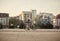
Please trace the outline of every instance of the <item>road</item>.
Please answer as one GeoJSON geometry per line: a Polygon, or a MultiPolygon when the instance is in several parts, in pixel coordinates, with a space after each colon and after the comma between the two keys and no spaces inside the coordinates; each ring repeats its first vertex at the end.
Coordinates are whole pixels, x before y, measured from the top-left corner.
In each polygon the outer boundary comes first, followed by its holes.
{"type": "Polygon", "coordinates": [[[20,31],[22,32],[16,31],[18,32],[14,31],[16,32],[13,31],[9,32],[11,31],[7,32],[9,31],[3,32],[5,31],[1,32],[0,33],[0,41],[60,41],[60,32],[42,32],[30,31],[20,31]]]}

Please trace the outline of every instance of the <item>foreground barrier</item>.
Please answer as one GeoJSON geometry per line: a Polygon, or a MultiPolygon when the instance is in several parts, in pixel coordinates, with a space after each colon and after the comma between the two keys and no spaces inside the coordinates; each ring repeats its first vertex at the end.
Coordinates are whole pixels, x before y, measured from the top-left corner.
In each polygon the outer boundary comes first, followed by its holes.
{"type": "Polygon", "coordinates": [[[0,29],[0,32],[28,32],[26,31],[31,32],[60,32],[60,29],[32,29],[34,30],[30,29],[31,30],[23,29],[0,29]]]}

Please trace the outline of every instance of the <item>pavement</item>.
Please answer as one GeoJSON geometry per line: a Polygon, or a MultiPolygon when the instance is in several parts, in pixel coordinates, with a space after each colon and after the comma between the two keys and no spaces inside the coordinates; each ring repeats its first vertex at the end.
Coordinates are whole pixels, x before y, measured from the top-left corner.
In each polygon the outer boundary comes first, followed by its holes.
{"type": "Polygon", "coordinates": [[[60,41],[60,29],[42,29],[30,30],[18,29],[0,29],[0,41],[60,41]]]}

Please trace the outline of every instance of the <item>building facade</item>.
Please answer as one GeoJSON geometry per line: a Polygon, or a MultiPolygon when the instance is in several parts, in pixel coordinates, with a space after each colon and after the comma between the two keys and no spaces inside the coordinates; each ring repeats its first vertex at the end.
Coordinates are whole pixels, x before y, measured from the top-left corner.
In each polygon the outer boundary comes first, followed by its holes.
{"type": "Polygon", "coordinates": [[[23,11],[21,15],[21,19],[25,22],[29,19],[33,20],[32,19],[32,12],[28,11],[23,11]]]}
{"type": "Polygon", "coordinates": [[[33,20],[34,20],[34,19],[36,16],[36,10],[32,10],[30,11],[22,11],[22,13],[20,15],[20,19],[24,21],[27,21],[28,19],[33,20]]]}
{"type": "Polygon", "coordinates": [[[8,28],[9,26],[9,14],[7,13],[0,13],[0,25],[1,23],[3,28],[8,28]]]}
{"type": "Polygon", "coordinates": [[[56,17],[56,24],[57,28],[60,28],[60,15],[59,13],[56,17]]]}
{"type": "Polygon", "coordinates": [[[53,19],[55,18],[53,14],[51,13],[42,12],[41,11],[40,16],[42,16],[44,20],[49,19],[46,21],[50,21],[53,25],[53,19]]]}
{"type": "Polygon", "coordinates": [[[32,10],[32,20],[35,20],[37,12],[36,10],[32,10]]]}

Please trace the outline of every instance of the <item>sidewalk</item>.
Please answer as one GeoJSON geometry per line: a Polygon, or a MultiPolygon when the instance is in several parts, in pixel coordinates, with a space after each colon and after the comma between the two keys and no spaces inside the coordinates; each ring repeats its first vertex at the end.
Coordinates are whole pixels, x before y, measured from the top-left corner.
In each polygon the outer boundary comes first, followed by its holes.
{"type": "Polygon", "coordinates": [[[60,41],[60,32],[57,31],[60,31],[59,29],[50,29],[52,30],[48,29],[43,29],[31,30],[18,29],[0,29],[0,41],[60,41]],[[54,32],[54,30],[56,31],[58,32],[54,32]],[[48,32],[47,33],[47,31],[48,31],[48,32]],[[49,31],[50,31],[50,32],[49,33],[49,31]]]}

